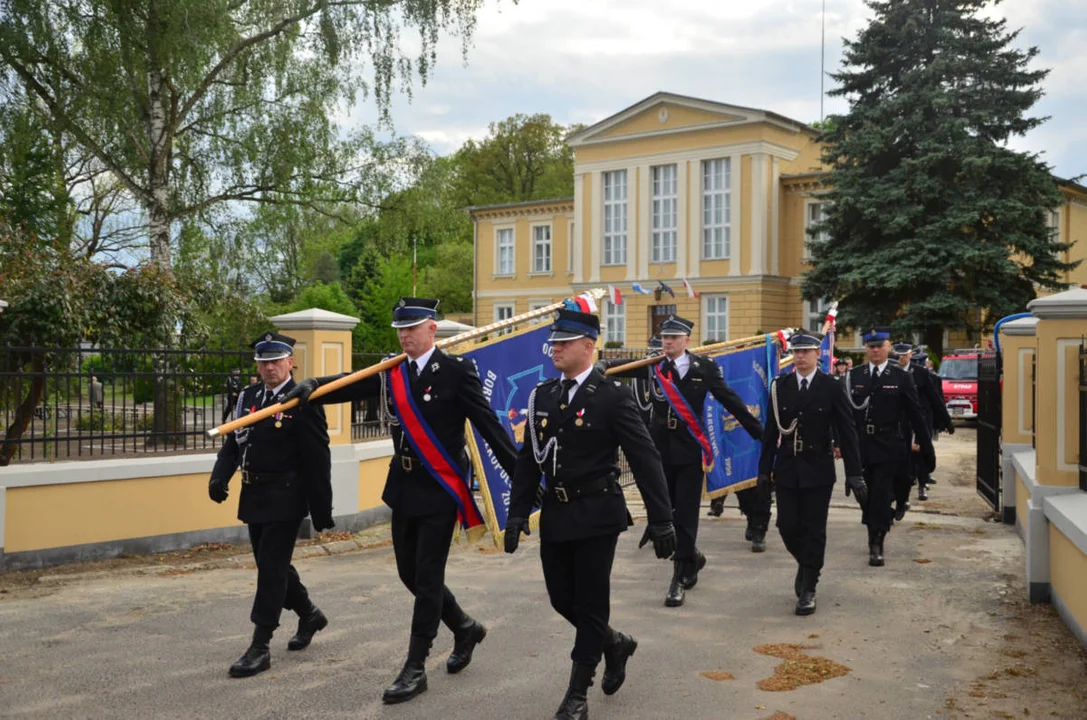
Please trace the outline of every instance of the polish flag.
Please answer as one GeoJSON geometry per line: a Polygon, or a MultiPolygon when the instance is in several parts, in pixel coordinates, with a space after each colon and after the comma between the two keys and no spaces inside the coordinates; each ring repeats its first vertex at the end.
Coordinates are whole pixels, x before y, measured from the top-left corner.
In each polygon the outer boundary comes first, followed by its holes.
{"type": "Polygon", "coordinates": [[[619,290],[611,285],[608,285],[608,290],[610,302],[614,305],[618,305],[622,304],[622,298],[619,290]]]}
{"type": "Polygon", "coordinates": [[[683,278],[682,282],[687,292],[689,298],[698,298],[700,294],[696,292],[686,278],[683,278]]]}
{"type": "Polygon", "coordinates": [[[594,298],[591,294],[586,293],[576,296],[574,299],[582,313],[594,313],[598,311],[598,308],[594,298]]]}
{"type": "Polygon", "coordinates": [[[781,350],[784,352],[788,349],[788,339],[794,332],[792,328],[785,328],[777,331],[777,336],[781,350]]]}
{"type": "Polygon", "coordinates": [[[829,306],[823,327],[823,333],[834,332],[836,331],[836,317],[838,313],[838,302],[836,301],[829,306]]]}

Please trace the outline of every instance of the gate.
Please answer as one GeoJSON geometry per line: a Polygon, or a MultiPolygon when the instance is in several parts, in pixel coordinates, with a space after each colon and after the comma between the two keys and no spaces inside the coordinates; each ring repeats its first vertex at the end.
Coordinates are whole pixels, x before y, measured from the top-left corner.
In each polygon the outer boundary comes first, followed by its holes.
{"type": "Polygon", "coordinates": [[[977,472],[976,488],[979,495],[995,510],[1000,510],[1001,464],[1001,429],[1002,413],[1001,390],[1001,359],[998,352],[986,352],[979,355],[978,376],[977,472]]]}

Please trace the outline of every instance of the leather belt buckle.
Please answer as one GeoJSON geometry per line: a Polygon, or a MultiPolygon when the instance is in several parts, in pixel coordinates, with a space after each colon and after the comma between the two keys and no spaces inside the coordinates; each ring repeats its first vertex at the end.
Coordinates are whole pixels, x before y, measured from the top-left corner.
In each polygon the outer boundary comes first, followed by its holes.
{"type": "Polygon", "coordinates": [[[866,434],[871,435],[876,434],[876,426],[871,424],[865,425],[866,434]]]}
{"type": "Polygon", "coordinates": [[[412,472],[414,467],[413,458],[408,456],[401,455],[400,457],[402,469],[406,472],[412,472]]]}
{"type": "Polygon", "coordinates": [[[674,430],[678,429],[678,418],[670,416],[667,420],[667,426],[669,430],[674,430]]]}
{"type": "Polygon", "coordinates": [[[565,488],[561,486],[555,486],[554,491],[556,499],[561,503],[565,503],[569,502],[569,497],[567,493],[565,488]]]}

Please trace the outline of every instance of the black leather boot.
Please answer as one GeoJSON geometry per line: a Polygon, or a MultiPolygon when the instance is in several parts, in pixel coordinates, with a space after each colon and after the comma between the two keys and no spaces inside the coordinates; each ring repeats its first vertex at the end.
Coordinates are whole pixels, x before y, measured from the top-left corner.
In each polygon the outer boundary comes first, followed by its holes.
{"type": "Polygon", "coordinates": [[[918,501],[927,501],[928,499],[927,483],[925,478],[919,478],[918,483],[918,501]]]}
{"type": "Polygon", "coordinates": [[[315,633],[327,627],[328,623],[327,617],[317,608],[311,606],[311,611],[304,615],[300,616],[296,634],[288,641],[287,650],[294,651],[304,649],[310,644],[315,633]]]}
{"type": "Polygon", "coordinates": [[[711,500],[708,516],[720,517],[723,513],[725,498],[723,497],[719,497],[711,500]]]}
{"type": "Polygon", "coordinates": [[[673,574],[665,601],[665,607],[678,607],[683,605],[685,598],[685,591],[682,582],[682,577],[684,573],[684,563],[675,559],[673,574]]]}
{"type": "Polygon", "coordinates": [[[795,610],[795,614],[799,616],[804,616],[814,614],[816,610],[816,587],[819,575],[819,571],[812,568],[801,567],[800,569],[801,581],[801,590],[795,610]]]}
{"type": "Polygon", "coordinates": [[[798,565],[797,571],[794,580],[794,591],[797,598],[800,598],[803,588],[803,567],[798,565]]]}
{"type": "Polygon", "coordinates": [[[698,573],[706,566],[706,559],[705,555],[696,549],[694,560],[685,564],[685,571],[681,579],[681,583],[684,589],[688,590],[693,588],[698,583],[698,573]]]}
{"type": "Polygon", "coordinates": [[[414,635],[410,639],[408,655],[404,666],[392,685],[383,692],[383,701],[388,704],[400,703],[411,699],[427,690],[427,680],[425,670],[425,661],[428,655],[432,640],[414,635]]]}
{"type": "Polygon", "coordinates": [[[767,528],[760,525],[752,527],[750,531],[751,551],[754,553],[760,553],[765,552],[766,548],[766,541],[765,543],[767,528]]]}
{"type": "Polygon", "coordinates": [[[896,502],[894,514],[895,521],[902,521],[906,513],[911,509],[911,504],[907,501],[896,502]]]}
{"type": "Polygon", "coordinates": [[[272,638],[275,628],[263,626],[255,626],[251,644],[244,654],[229,668],[229,676],[237,678],[249,677],[270,669],[270,655],[269,644],[272,638]]]}
{"type": "Polygon", "coordinates": [[[447,660],[446,666],[448,673],[455,674],[467,667],[471,662],[474,649],[486,637],[487,631],[483,625],[465,615],[465,621],[461,626],[454,630],[454,648],[447,660]]]}
{"type": "Polygon", "coordinates": [[[632,637],[618,632],[609,628],[610,637],[604,649],[605,670],[603,674],[601,687],[605,695],[611,695],[617,692],[625,681],[627,660],[634,654],[637,648],[637,641],[632,637]]]}
{"type": "Polygon", "coordinates": [[[592,685],[592,679],[595,673],[595,666],[574,662],[567,692],[562,703],[554,716],[554,720],[588,720],[587,695],[588,688],[592,685]]]}
{"type": "Polygon", "coordinates": [[[883,538],[885,533],[881,531],[875,531],[869,530],[869,550],[870,554],[869,561],[869,565],[875,567],[880,567],[884,566],[883,549],[883,538]]]}

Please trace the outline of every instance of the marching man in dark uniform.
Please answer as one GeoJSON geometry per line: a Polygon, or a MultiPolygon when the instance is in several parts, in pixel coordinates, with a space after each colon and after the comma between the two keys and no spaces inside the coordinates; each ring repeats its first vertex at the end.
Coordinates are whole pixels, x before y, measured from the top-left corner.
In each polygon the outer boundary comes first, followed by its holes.
{"type": "MultiPolygon", "coordinates": [[[[309,645],[315,633],[329,624],[324,614],[314,606],[291,560],[300,525],[308,512],[317,531],[333,527],[330,450],[325,417],[322,408],[297,408],[265,419],[227,435],[220,450],[209,483],[209,495],[217,504],[227,500],[229,480],[240,466],[242,485],[237,518],[247,524],[258,572],[256,593],[250,617],[255,626],[251,645],[229,671],[232,677],[249,677],[270,668],[269,644],[283,609],[294,610],[299,616],[298,631],[288,644],[288,650],[301,650],[309,645]]],[[[242,417],[278,401],[296,385],[291,377],[294,339],[277,333],[267,333],[252,344],[262,383],[244,388],[237,403],[236,416],[242,417]]]]}
{"type": "Polygon", "coordinates": [[[862,520],[868,529],[870,566],[884,566],[883,541],[893,522],[891,507],[896,473],[900,467],[909,465],[908,449],[903,434],[904,423],[911,427],[926,467],[931,471],[935,464],[934,450],[920,407],[916,388],[910,373],[888,360],[891,348],[889,327],[874,327],[864,332],[868,362],[850,371],[845,380],[847,396],[853,409],[868,490],[868,500],[862,520]]]}
{"type": "MultiPolygon", "coordinates": [[[[665,600],[666,607],[683,606],[686,590],[694,587],[707,558],[696,548],[699,515],[706,471],[713,462],[712,451],[701,420],[707,395],[712,395],[732,414],[752,437],[761,440],[763,428],[758,419],[753,416],[742,399],[724,381],[720,368],[714,361],[687,352],[694,323],[672,314],[663,323],[660,330],[665,359],[658,364],[649,366],[648,373],[652,391],[650,428],[653,441],[661,457],[670,495],[677,535],[677,546],[673,575],[665,600]]],[[[771,514],[769,498],[761,498],[753,487],[737,493],[741,511],[747,516],[747,537],[756,553],[765,550],[765,537],[771,514]]],[[[627,377],[645,377],[647,369],[639,368],[618,374],[627,377]]],[[[602,365],[610,366],[620,365],[627,361],[611,360],[602,365]]]]}
{"type": "Polygon", "coordinates": [[[614,694],[625,681],[627,659],[636,651],[636,640],[609,627],[610,603],[610,575],[619,533],[630,525],[623,493],[619,485],[618,448],[623,450],[645,503],[648,519],[648,533],[658,558],[670,558],[676,549],[676,538],[658,452],[653,445],[629,388],[603,375],[592,363],[595,341],[599,333],[599,317],[571,310],[559,310],[550,332],[554,363],[563,376],[540,384],[530,396],[526,435],[513,476],[504,550],[511,554],[517,549],[522,529],[526,533],[542,474],[547,485],[540,516],[540,554],[546,586],[552,606],[576,628],[572,670],[567,693],[554,718],[561,720],[587,719],[587,692],[602,654],[606,662],[601,686],[605,694],[614,694]]]}
{"type": "Polygon", "coordinates": [[[834,448],[836,443],[845,464],[847,495],[851,490],[863,509],[867,501],[867,489],[863,478],[857,436],[851,409],[841,382],[818,369],[821,337],[802,331],[792,335],[789,340],[795,362],[795,373],[774,377],[770,390],[772,415],[767,422],[759,465],[758,492],[767,499],[773,486],[777,499],[777,525],[785,545],[799,565],[793,587],[798,598],[794,614],[809,615],[816,611],[816,587],[824,562],[828,512],[836,477],[834,448]]]}
{"type": "MultiPolygon", "coordinates": [[[[334,403],[378,398],[395,418],[392,428],[394,451],[382,499],[392,510],[392,536],[399,577],[415,598],[407,662],[391,686],[384,691],[383,700],[389,704],[408,700],[427,690],[425,662],[441,622],[454,634],[454,648],[447,661],[447,672],[458,673],[470,664],[475,646],[484,640],[486,628],[465,613],[444,583],[447,558],[458,519],[466,530],[483,524],[467,483],[468,459],[465,449],[465,422],[468,418],[489,444],[502,468],[512,477],[516,460],[515,446],[486,400],[475,364],[434,348],[438,300],[404,297],[394,306],[392,326],[397,329],[400,346],[409,359],[386,373],[367,378],[319,397],[315,402],[334,403]]],[[[305,401],[316,387],[336,377],[304,380],[291,395],[305,401]]]]}
{"type": "MultiPolygon", "coordinates": [[[[910,343],[902,342],[894,345],[893,349],[898,359],[900,367],[910,371],[917,389],[921,410],[931,437],[934,443],[940,430],[953,434],[954,428],[940,391],[936,384],[940,382],[924,365],[926,355],[916,353],[914,348],[910,343]]],[[[903,513],[910,508],[908,499],[911,486],[915,480],[918,488],[918,500],[923,501],[928,499],[927,487],[929,480],[929,473],[910,432],[904,426],[904,434],[908,439],[911,460],[908,479],[904,479],[901,486],[896,487],[896,519],[900,519],[899,510],[903,513]]]]}

